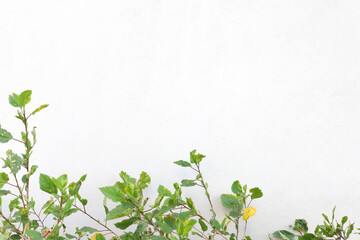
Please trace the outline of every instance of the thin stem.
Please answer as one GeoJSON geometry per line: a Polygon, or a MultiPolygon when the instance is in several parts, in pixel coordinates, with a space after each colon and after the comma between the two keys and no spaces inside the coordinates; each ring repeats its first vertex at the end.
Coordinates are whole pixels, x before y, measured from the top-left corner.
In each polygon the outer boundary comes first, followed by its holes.
{"type": "Polygon", "coordinates": [[[3,219],[7,222],[9,223],[9,225],[13,227],[15,231],[19,233],[22,237],[23,239],[27,239],[24,235],[18,228],[14,226],[12,222],[7,218],[6,218],[2,212],[1,210],[0,213],[0,214],[3,219]]]}
{"type": "Polygon", "coordinates": [[[15,179],[17,189],[18,189],[20,196],[20,198],[23,204],[24,208],[26,207],[25,201],[23,197],[23,193],[21,188],[20,187],[16,174],[14,173],[13,175],[15,179]]]}
{"type": "Polygon", "coordinates": [[[245,239],[247,227],[247,222],[248,222],[246,219],[245,223],[244,232],[243,239],[245,239]]]}
{"type": "Polygon", "coordinates": [[[130,201],[136,209],[145,220],[158,232],[159,232],[159,233],[164,239],[169,240],[169,239],[165,237],[165,236],[157,226],[155,226],[153,222],[145,216],[144,212],[141,211],[139,207],[138,207],[136,203],[135,203],[130,199],[129,199],[130,201]]]}
{"type": "Polygon", "coordinates": [[[197,233],[198,231],[201,236],[201,238],[206,239],[208,239],[204,232],[199,229],[195,227],[192,227],[197,231],[197,233]]]}
{"type": "Polygon", "coordinates": [[[63,197],[60,198],[60,203],[58,217],[56,224],[54,225],[50,232],[45,238],[46,240],[55,230],[56,226],[58,226],[62,219],[61,216],[63,208],[63,197]]]}
{"type": "Polygon", "coordinates": [[[81,212],[86,215],[93,220],[103,227],[114,235],[115,235],[118,240],[122,240],[121,239],[118,235],[105,225],[98,220],[96,219],[84,210],[77,206],[78,205],[73,204],[73,206],[79,210],[81,212]]]}
{"type": "Polygon", "coordinates": [[[17,186],[8,182],[9,183],[5,183],[13,187],[17,188],[17,186]]]}
{"type": "MultiPolygon", "coordinates": [[[[32,148],[30,145],[29,141],[28,122],[28,118],[26,117],[25,108],[24,106],[23,111],[23,115],[24,121],[23,121],[25,129],[25,144],[26,150],[25,157],[25,161],[27,173],[29,173],[30,161],[30,153],[32,148]]],[[[26,185],[25,183],[26,193],[26,208],[29,209],[30,190],[30,186],[29,188],[30,182],[30,178],[27,178],[26,185]]],[[[29,223],[27,223],[24,228],[24,231],[26,231],[29,226],[29,223]]],[[[29,212],[27,216],[29,219],[29,212]]]]}
{"type": "Polygon", "coordinates": [[[11,139],[18,142],[19,142],[23,144],[24,144],[26,143],[22,141],[14,138],[11,139]]]}
{"type": "MultiPolygon", "coordinates": [[[[202,174],[200,170],[199,164],[196,164],[198,175],[199,173],[200,178],[201,186],[204,188],[206,197],[207,197],[207,199],[211,208],[212,215],[214,220],[216,219],[216,216],[214,208],[212,202],[210,198],[210,194],[209,193],[206,185],[203,178],[202,174]]],[[[214,231],[214,235],[210,238],[213,239],[214,239],[217,232],[214,230],[216,230],[214,226],[211,225],[214,231]]]]}
{"type": "MultiPolygon", "coordinates": [[[[213,227],[211,223],[204,217],[198,213],[195,214],[195,215],[202,219],[205,222],[210,226],[213,227]]],[[[222,237],[226,240],[227,240],[226,236],[224,235],[219,231],[215,228],[213,228],[215,232],[216,233],[222,237]]],[[[182,205],[183,207],[189,210],[192,210],[189,207],[183,204],[182,205]]]]}
{"type": "Polygon", "coordinates": [[[201,184],[205,191],[205,194],[207,198],[210,205],[212,214],[214,219],[216,219],[216,216],[214,208],[208,192],[208,190],[205,183],[202,175],[200,169],[199,164],[196,164],[197,170],[197,171],[200,175],[200,180],[201,184]]]}
{"type": "Polygon", "coordinates": [[[236,240],[238,240],[239,232],[239,218],[241,217],[237,217],[236,220],[236,225],[235,223],[236,227],[236,240]]]}
{"type": "Polygon", "coordinates": [[[45,227],[43,220],[41,220],[40,215],[37,213],[36,212],[35,210],[30,213],[32,213],[37,217],[39,222],[41,223],[42,227],[45,227]]]}

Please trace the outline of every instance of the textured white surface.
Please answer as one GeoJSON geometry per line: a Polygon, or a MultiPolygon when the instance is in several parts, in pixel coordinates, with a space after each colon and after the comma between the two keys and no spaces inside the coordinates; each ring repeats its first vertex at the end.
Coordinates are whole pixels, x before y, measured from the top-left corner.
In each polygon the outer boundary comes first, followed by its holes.
{"type": "MultiPolygon", "coordinates": [[[[181,159],[188,159],[188,152],[195,148],[208,156],[204,161],[203,172],[209,183],[216,209],[223,213],[219,197],[221,193],[229,192],[233,180],[262,188],[265,197],[254,204],[258,211],[249,223],[249,233],[255,240],[266,239],[269,232],[285,227],[296,218],[307,218],[311,226],[321,220],[321,213],[330,211],[334,205],[338,205],[338,214],[347,214],[352,221],[360,222],[359,188],[360,100],[360,1],[304,0],[168,1],[47,1],[0,1],[0,123],[11,132],[20,131],[20,126],[13,122],[14,111],[7,103],[7,94],[28,89],[33,89],[33,107],[42,103],[49,103],[50,107],[33,119],[38,127],[39,142],[32,160],[40,166],[39,171],[57,176],[66,171],[73,180],[85,173],[89,173],[82,192],[90,201],[88,209],[101,219],[103,217],[101,193],[95,188],[115,182],[121,169],[137,176],[143,169],[152,176],[153,184],[148,193],[153,194],[161,181],[173,182],[192,176],[188,169],[177,168],[172,162],[181,159]]],[[[90,219],[76,215],[70,223],[82,223],[92,225],[90,219]]],[[[187,190],[185,194],[193,193],[198,205],[206,200],[196,191],[187,190]]],[[[36,192],[38,198],[45,201],[47,194],[36,192]]],[[[10,146],[0,145],[1,155],[10,146]]]]}

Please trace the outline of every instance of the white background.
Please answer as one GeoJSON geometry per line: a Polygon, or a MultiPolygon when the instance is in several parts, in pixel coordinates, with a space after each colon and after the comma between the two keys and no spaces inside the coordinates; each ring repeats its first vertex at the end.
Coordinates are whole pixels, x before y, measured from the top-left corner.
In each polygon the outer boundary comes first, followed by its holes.
{"type": "MultiPolygon", "coordinates": [[[[39,140],[32,162],[40,166],[39,171],[55,176],[68,172],[71,180],[76,180],[84,173],[89,173],[81,194],[89,200],[88,210],[100,219],[104,217],[101,194],[98,187],[112,184],[119,179],[118,173],[123,170],[136,177],[144,169],[152,176],[152,186],[146,194],[153,195],[161,182],[170,188],[173,182],[194,176],[191,170],[175,166],[172,162],[181,159],[188,160],[189,151],[196,149],[207,156],[203,163],[203,173],[209,184],[212,198],[220,216],[225,212],[220,203],[220,193],[229,193],[232,182],[238,178],[241,183],[261,187],[265,197],[253,203],[258,212],[249,221],[249,234],[256,240],[267,239],[267,234],[287,226],[296,218],[306,218],[312,228],[322,220],[321,213],[329,213],[336,204],[338,216],[347,214],[351,221],[360,222],[359,188],[360,98],[360,1],[306,0],[169,1],[69,1],[0,1],[0,123],[17,137],[22,125],[14,118],[15,110],[7,102],[8,94],[33,89],[32,109],[43,103],[49,103],[50,107],[31,119],[37,127],[39,140]]],[[[193,194],[196,204],[210,217],[205,199],[198,189],[185,189],[184,196],[193,194]]],[[[95,226],[89,219],[77,213],[67,224],[95,226]]],[[[45,201],[49,195],[37,191],[37,175],[32,183],[34,193],[39,201],[45,201]]],[[[1,156],[9,148],[20,149],[12,143],[0,146],[1,156]]]]}

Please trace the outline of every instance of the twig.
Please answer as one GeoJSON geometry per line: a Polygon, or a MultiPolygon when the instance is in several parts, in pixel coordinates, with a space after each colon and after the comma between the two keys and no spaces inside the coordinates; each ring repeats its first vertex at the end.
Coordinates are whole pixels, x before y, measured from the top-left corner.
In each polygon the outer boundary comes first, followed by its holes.
{"type": "Polygon", "coordinates": [[[78,210],[86,215],[90,218],[95,221],[100,225],[109,231],[114,235],[118,238],[117,239],[121,240],[121,239],[118,235],[105,225],[98,220],[96,219],[84,210],[77,206],[78,205],[73,204],[74,207],[78,209],[78,210]]]}
{"type": "Polygon", "coordinates": [[[27,239],[21,231],[13,225],[9,219],[5,217],[3,213],[2,212],[1,210],[0,213],[0,214],[2,218],[12,226],[15,230],[17,232],[21,235],[23,239],[27,239]]]}

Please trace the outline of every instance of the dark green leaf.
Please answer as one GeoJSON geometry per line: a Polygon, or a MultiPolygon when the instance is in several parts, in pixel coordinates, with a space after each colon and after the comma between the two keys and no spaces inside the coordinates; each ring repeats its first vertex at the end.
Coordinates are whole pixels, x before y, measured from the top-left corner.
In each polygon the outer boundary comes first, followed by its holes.
{"type": "Polygon", "coordinates": [[[208,227],[202,219],[200,217],[199,222],[199,223],[201,227],[202,231],[205,231],[203,232],[207,231],[208,227]]]}
{"type": "Polygon", "coordinates": [[[178,160],[180,161],[175,161],[174,163],[182,167],[191,167],[191,164],[189,162],[182,160],[178,160]]]}
{"type": "Polygon", "coordinates": [[[138,218],[128,218],[130,219],[126,219],[120,222],[114,224],[116,227],[122,230],[124,230],[138,220],[140,219],[138,218]]]}
{"type": "Polygon", "coordinates": [[[181,186],[185,187],[189,187],[197,185],[196,184],[195,180],[183,179],[181,182],[181,186]]]}
{"type": "Polygon", "coordinates": [[[1,128],[1,124],[0,126],[0,143],[6,143],[10,141],[13,137],[12,137],[11,133],[6,130],[1,128]]]}
{"type": "Polygon", "coordinates": [[[294,226],[294,228],[292,229],[302,232],[306,232],[308,231],[308,227],[307,222],[305,219],[296,219],[294,226]]]}
{"type": "Polygon", "coordinates": [[[253,188],[248,191],[251,193],[251,199],[254,199],[261,198],[263,195],[262,191],[257,187],[253,188]]]}
{"type": "Polygon", "coordinates": [[[0,190],[0,196],[3,196],[8,194],[11,193],[9,190],[0,190]]]}
{"type": "Polygon", "coordinates": [[[243,192],[240,182],[237,180],[236,182],[235,180],[231,187],[232,192],[235,194],[239,195],[243,193],[243,192]]]}

